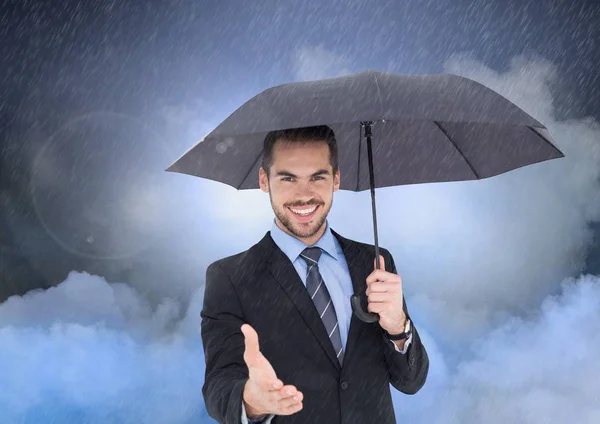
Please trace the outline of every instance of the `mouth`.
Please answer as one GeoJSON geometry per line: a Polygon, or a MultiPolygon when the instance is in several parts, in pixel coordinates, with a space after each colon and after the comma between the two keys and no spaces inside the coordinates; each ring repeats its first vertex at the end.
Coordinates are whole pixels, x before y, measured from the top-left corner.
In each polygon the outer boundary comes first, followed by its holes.
{"type": "Polygon", "coordinates": [[[303,222],[307,222],[311,220],[315,215],[319,209],[321,205],[309,205],[311,206],[295,207],[288,207],[292,214],[298,221],[303,222]]]}

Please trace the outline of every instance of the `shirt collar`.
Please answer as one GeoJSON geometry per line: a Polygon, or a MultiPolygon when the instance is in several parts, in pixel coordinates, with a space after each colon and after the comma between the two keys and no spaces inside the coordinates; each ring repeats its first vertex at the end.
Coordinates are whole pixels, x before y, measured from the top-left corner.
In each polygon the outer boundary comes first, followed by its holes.
{"type": "MultiPolygon", "coordinates": [[[[308,246],[302,241],[280,229],[277,225],[275,219],[273,219],[271,230],[271,236],[274,241],[287,257],[293,262],[297,259],[301,252],[308,246]]],[[[334,259],[338,260],[337,251],[335,244],[334,236],[330,229],[328,221],[326,221],[326,228],[324,233],[314,246],[319,247],[334,259]]]]}

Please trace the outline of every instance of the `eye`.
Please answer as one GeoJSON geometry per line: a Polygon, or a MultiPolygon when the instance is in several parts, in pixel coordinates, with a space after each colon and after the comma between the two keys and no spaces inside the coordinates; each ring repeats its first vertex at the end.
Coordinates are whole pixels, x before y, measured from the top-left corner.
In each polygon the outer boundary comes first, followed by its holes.
{"type": "Polygon", "coordinates": [[[280,180],[285,181],[291,181],[292,179],[292,177],[282,177],[282,179],[280,180]]]}

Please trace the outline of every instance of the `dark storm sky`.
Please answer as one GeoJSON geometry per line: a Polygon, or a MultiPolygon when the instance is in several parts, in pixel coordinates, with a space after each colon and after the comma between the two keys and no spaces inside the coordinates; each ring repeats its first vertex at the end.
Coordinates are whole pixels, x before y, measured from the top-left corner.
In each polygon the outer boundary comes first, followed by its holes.
{"type": "Polygon", "coordinates": [[[301,46],[321,44],[339,54],[349,56],[353,72],[373,67],[403,73],[441,73],[443,62],[453,53],[470,52],[493,68],[500,70],[506,67],[511,57],[522,53],[544,57],[558,65],[565,91],[557,101],[564,113],[598,114],[598,76],[600,72],[600,3],[596,1],[513,1],[507,0],[463,1],[298,1],[292,2],[260,1],[149,1],[145,2],[77,1],[46,2],[17,0],[5,2],[0,11],[1,65],[0,89],[3,117],[15,118],[9,109],[34,91],[50,106],[58,103],[63,107],[120,109],[136,114],[163,103],[190,103],[199,97],[218,106],[234,107],[239,100],[226,101],[243,87],[262,88],[290,80],[292,57],[301,46]]]}
{"type": "MultiPolygon", "coordinates": [[[[29,182],[32,152],[73,117],[97,111],[115,112],[152,124],[166,106],[179,118],[180,128],[171,128],[167,138],[175,153],[169,160],[174,160],[210,129],[201,125],[223,119],[249,97],[270,86],[292,81],[297,77],[296,58],[303,48],[320,46],[342,58],[350,73],[370,69],[402,73],[443,73],[444,64],[453,54],[468,53],[498,71],[505,70],[516,55],[545,59],[556,65],[559,76],[555,85],[555,106],[561,118],[591,115],[600,120],[598,77],[600,73],[600,1],[486,1],[289,1],[105,1],[3,1],[0,10],[0,266],[4,269],[0,298],[31,288],[61,282],[68,270],[86,268],[79,257],[68,256],[52,261],[51,267],[63,270],[54,274],[39,264],[29,273],[25,244],[42,245],[24,232],[22,224],[15,225],[15,217],[22,216],[34,235],[43,233],[32,207],[29,182]],[[188,119],[201,124],[188,125],[188,119]]],[[[38,249],[38,254],[45,257],[47,248],[60,253],[52,242],[38,249]]]]}

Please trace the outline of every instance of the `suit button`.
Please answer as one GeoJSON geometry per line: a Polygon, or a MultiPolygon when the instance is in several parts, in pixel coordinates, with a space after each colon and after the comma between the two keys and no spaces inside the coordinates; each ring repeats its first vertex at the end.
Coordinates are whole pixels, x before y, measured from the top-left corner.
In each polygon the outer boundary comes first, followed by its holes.
{"type": "Polygon", "coordinates": [[[346,390],[348,387],[348,385],[347,381],[343,381],[342,380],[341,385],[342,390],[346,390]]]}

